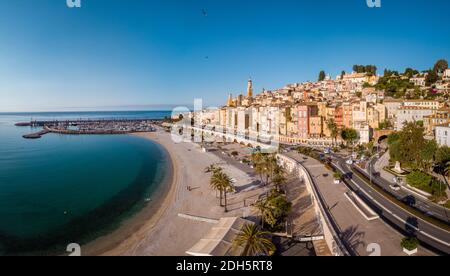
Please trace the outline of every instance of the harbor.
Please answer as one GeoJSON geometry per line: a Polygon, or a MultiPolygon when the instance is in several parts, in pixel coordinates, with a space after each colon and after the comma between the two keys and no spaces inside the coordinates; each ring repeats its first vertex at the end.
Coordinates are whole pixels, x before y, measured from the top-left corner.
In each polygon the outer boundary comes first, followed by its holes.
{"type": "Polygon", "coordinates": [[[89,119],[81,119],[79,120],[59,120],[39,121],[35,121],[16,123],[15,126],[22,127],[42,128],[42,129],[34,133],[23,135],[23,138],[28,139],[40,139],[44,134],[53,133],[69,135],[105,135],[124,134],[148,132],[155,132],[155,125],[159,123],[159,120],[139,119],[97,119],[93,120],[89,119]]]}

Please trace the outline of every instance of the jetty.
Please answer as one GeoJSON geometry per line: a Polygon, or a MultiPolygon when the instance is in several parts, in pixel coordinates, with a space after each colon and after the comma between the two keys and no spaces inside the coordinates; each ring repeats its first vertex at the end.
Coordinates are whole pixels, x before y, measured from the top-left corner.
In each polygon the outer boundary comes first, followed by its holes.
{"type": "Polygon", "coordinates": [[[144,132],[155,132],[155,127],[161,120],[139,119],[80,119],[78,120],[62,120],[40,121],[23,122],[14,124],[19,127],[23,127],[44,128],[37,132],[25,135],[23,135],[23,138],[28,139],[39,139],[44,135],[50,133],[55,133],[69,135],[101,135],[124,134],[144,132]]]}
{"type": "Polygon", "coordinates": [[[38,139],[42,137],[44,135],[48,133],[49,133],[49,131],[44,129],[44,130],[38,132],[25,135],[23,135],[23,138],[28,139],[38,139]]]}

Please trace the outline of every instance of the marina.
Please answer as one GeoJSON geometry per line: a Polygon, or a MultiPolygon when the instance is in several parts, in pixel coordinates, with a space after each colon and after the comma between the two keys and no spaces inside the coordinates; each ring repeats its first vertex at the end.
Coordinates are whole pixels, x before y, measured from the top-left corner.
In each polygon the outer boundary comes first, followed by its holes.
{"type": "Polygon", "coordinates": [[[93,120],[89,119],[81,119],[79,120],[58,120],[36,121],[25,122],[14,124],[19,127],[23,127],[44,128],[41,130],[34,133],[23,135],[23,138],[28,139],[39,139],[44,135],[50,133],[55,133],[69,135],[102,135],[123,134],[147,132],[155,132],[155,125],[159,122],[158,120],[140,119],[97,119],[93,120]]]}

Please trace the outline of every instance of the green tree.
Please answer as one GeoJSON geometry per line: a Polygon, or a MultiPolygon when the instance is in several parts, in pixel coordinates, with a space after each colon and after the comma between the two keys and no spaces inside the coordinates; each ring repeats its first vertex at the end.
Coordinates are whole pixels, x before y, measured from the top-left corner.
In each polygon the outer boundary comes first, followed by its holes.
{"type": "Polygon", "coordinates": [[[431,171],[433,163],[435,160],[436,153],[438,149],[438,145],[436,141],[435,140],[431,140],[426,142],[421,152],[421,157],[420,161],[421,169],[425,170],[426,171],[431,171]]]}
{"type": "Polygon", "coordinates": [[[331,137],[333,138],[334,142],[333,144],[336,144],[337,142],[337,138],[339,134],[339,129],[337,125],[333,119],[331,119],[327,121],[327,127],[330,132],[331,137]]]}
{"type": "Polygon", "coordinates": [[[323,71],[320,71],[318,79],[318,81],[322,81],[325,80],[326,76],[326,75],[325,71],[321,70],[323,71]]]}
{"type": "Polygon", "coordinates": [[[445,176],[449,177],[450,175],[450,161],[448,161],[445,166],[444,173],[445,176]]]}
{"type": "Polygon", "coordinates": [[[450,148],[446,146],[442,146],[437,150],[435,158],[436,158],[436,162],[442,166],[447,165],[449,164],[450,160],[450,148]]]}
{"type": "Polygon", "coordinates": [[[396,142],[400,139],[400,134],[399,132],[395,132],[391,134],[388,137],[388,143],[389,145],[396,142]]]}
{"type": "Polygon", "coordinates": [[[346,141],[347,145],[350,145],[353,149],[353,146],[354,142],[358,140],[358,134],[356,130],[354,129],[348,128],[341,130],[341,136],[344,141],[346,141]]]}
{"type": "Polygon", "coordinates": [[[244,248],[241,256],[255,256],[259,254],[263,253],[268,256],[272,256],[276,249],[274,245],[269,237],[270,233],[261,230],[261,228],[254,224],[245,224],[233,242],[233,247],[238,248],[242,247],[244,248]]]}
{"type": "Polygon", "coordinates": [[[220,206],[225,207],[225,212],[229,211],[227,209],[227,195],[229,192],[233,192],[235,189],[233,185],[232,184],[231,178],[225,173],[224,173],[222,169],[216,169],[213,173],[213,174],[210,181],[210,187],[214,190],[219,192],[220,194],[220,206]],[[222,204],[222,199],[224,199],[224,204],[222,204]]]}
{"type": "Polygon", "coordinates": [[[398,137],[392,135],[388,138],[389,148],[391,154],[391,158],[395,161],[399,161],[403,166],[409,166],[413,168],[417,168],[420,167],[420,162],[422,155],[422,149],[425,147],[426,141],[424,137],[424,128],[420,126],[415,123],[408,123],[404,126],[403,130],[397,133],[398,137]]]}
{"type": "Polygon", "coordinates": [[[346,74],[347,73],[343,70],[341,73],[341,80],[343,80],[343,79],[346,74]]]}
{"type": "Polygon", "coordinates": [[[210,182],[210,186],[215,192],[216,190],[216,196],[218,191],[220,195],[220,199],[219,204],[222,208],[223,204],[222,201],[223,197],[223,193],[220,176],[219,173],[223,170],[220,168],[213,167],[212,169],[211,167],[211,172],[213,172],[213,174],[211,177],[210,182]]]}
{"type": "Polygon", "coordinates": [[[286,173],[285,169],[282,167],[278,165],[275,168],[274,173],[274,177],[273,175],[272,181],[275,185],[277,190],[280,190],[281,186],[281,185],[285,184],[287,180],[286,173]]]}
{"type": "Polygon", "coordinates": [[[419,71],[411,68],[406,68],[404,74],[406,77],[411,78],[415,75],[419,74],[419,71]]]}
{"type": "Polygon", "coordinates": [[[285,195],[281,192],[273,188],[269,193],[266,198],[259,200],[255,205],[260,212],[264,221],[273,229],[274,229],[276,225],[284,222],[286,218],[292,207],[292,205],[287,199],[285,195]]]}
{"type": "Polygon", "coordinates": [[[254,168],[255,172],[260,176],[261,182],[263,182],[263,177],[266,172],[267,172],[267,168],[265,164],[264,163],[264,154],[260,152],[257,152],[253,154],[251,158],[254,168]]]}
{"type": "Polygon", "coordinates": [[[442,59],[436,62],[433,68],[433,72],[437,75],[442,74],[447,68],[448,70],[448,62],[446,60],[442,59]]]}
{"type": "Polygon", "coordinates": [[[435,70],[430,70],[428,73],[428,74],[425,81],[426,81],[426,85],[429,86],[433,85],[434,84],[438,81],[439,77],[438,79],[438,75],[435,70]]]}

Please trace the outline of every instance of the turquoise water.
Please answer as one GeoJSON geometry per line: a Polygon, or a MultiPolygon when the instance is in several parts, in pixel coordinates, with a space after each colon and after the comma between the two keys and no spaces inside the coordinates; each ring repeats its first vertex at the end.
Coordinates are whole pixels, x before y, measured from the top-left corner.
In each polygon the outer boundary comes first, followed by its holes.
{"type": "Polygon", "coordinates": [[[17,127],[13,123],[38,119],[101,118],[121,117],[134,118],[162,118],[170,114],[166,112],[96,112],[92,113],[70,113],[0,114],[0,255],[11,254],[26,254],[30,252],[63,252],[69,243],[84,243],[113,230],[124,220],[143,207],[165,177],[169,159],[164,150],[158,145],[145,139],[128,135],[118,136],[67,136],[48,134],[37,140],[27,140],[22,138],[23,134],[30,133],[34,129],[17,127]]]}

